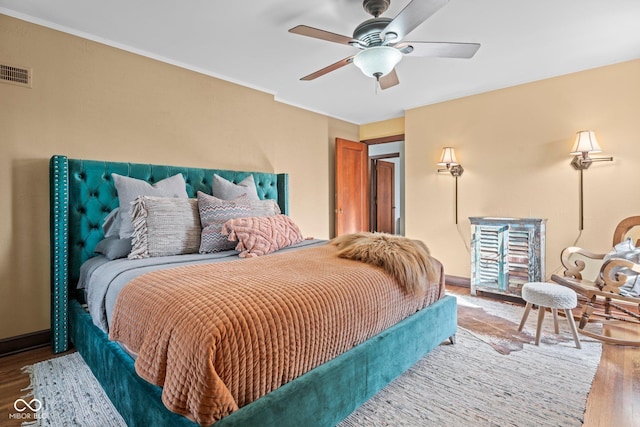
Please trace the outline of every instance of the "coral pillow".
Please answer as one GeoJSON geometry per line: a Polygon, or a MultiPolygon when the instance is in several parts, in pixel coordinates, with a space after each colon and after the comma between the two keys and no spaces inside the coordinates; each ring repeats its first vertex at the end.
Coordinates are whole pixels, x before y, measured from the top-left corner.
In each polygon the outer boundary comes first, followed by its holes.
{"type": "Polygon", "coordinates": [[[250,217],[231,219],[224,224],[221,231],[222,235],[228,235],[228,241],[238,241],[236,250],[240,252],[239,256],[243,258],[264,255],[300,242],[304,239],[298,227],[288,216],[280,214],[280,215],[261,217],[250,217]]]}

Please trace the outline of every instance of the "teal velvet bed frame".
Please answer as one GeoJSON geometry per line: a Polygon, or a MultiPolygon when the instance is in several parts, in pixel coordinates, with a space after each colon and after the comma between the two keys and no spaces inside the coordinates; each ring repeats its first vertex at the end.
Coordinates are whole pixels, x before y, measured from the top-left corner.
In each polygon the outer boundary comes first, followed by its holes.
{"type": "MultiPolygon", "coordinates": [[[[55,354],[67,350],[71,342],[90,367],[110,398],[129,426],[196,426],[193,422],[166,409],[161,401],[161,388],[142,380],[135,372],[133,359],[96,327],[83,307],[75,290],[82,262],[91,257],[96,244],[103,238],[101,224],[105,216],[119,204],[111,172],[152,182],[180,173],[186,177],[188,195],[193,196],[199,190],[210,194],[213,172],[236,183],[253,173],[260,198],[276,199],[284,214],[289,212],[287,174],[277,174],[70,159],[64,156],[53,156],[50,161],[51,271],[52,305],[51,309],[52,343],[55,354]]],[[[443,341],[454,336],[457,328],[456,301],[454,297],[446,296],[440,300],[346,353],[322,365],[215,423],[215,427],[252,426],[332,426],[336,424],[443,341]]]]}

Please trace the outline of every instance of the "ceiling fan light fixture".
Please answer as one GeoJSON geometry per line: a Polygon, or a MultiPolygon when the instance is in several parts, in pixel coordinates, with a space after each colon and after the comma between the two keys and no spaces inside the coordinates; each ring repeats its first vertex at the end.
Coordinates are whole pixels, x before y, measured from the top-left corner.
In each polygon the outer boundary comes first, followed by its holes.
{"type": "Polygon", "coordinates": [[[353,58],[353,62],[366,76],[378,79],[380,77],[390,73],[401,60],[404,55],[399,50],[388,46],[374,46],[361,51],[353,58]]]}

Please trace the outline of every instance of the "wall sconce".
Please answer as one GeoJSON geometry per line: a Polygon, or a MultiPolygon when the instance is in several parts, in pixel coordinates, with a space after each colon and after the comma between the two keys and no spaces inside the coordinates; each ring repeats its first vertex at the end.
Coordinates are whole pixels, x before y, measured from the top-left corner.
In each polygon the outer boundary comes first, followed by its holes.
{"type": "Polygon", "coordinates": [[[577,170],[583,170],[589,168],[593,162],[609,161],[613,161],[613,157],[608,157],[592,158],[588,155],[591,153],[599,153],[602,151],[596,139],[594,131],[579,131],[577,134],[576,140],[572,150],[571,150],[570,154],[575,156],[570,164],[577,170]]]}
{"type": "Polygon", "coordinates": [[[594,131],[579,131],[577,134],[575,143],[569,155],[575,155],[571,162],[571,164],[575,169],[580,171],[579,200],[579,208],[580,214],[579,225],[579,229],[583,231],[584,223],[583,178],[583,171],[589,168],[593,162],[609,161],[613,161],[613,157],[606,157],[592,158],[588,155],[591,153],[598,153],[602,151],[596,139],[594,131]]]}
{"type": "Polygon", "coordinates": [[[445,172],[449,172],[455,179],[455,197],[454,201],[455,207],[455,224],[458,224],[458,177],[462,175],[464,171],[463,167],[458,163],[455,154],[454,147],[443,147],[442,155],[440,161],[436,164],[439,166],[445,166],[445,168],[436,170],[440,173],[445,172]]]}
{"type": "Polygon", "coordinates": [[[456,158],[454,148],[452,147],[443,147],[443,150],[440,162],[438,162],[438,166],[445,166],[447,169],[438,169],[438,172],[449,172],[456,177],[461,176],[464,170],[462,166],[458,163],[456,158]]]}

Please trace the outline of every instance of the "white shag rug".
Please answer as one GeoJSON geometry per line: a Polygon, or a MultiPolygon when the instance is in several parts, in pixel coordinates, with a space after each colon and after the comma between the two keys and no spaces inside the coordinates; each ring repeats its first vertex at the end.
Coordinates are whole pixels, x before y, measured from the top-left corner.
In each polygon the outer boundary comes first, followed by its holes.
{"type": "MultiPolygon", "coordinates": [[[[503,355],[494,350],[483,337],[459,328],[456,345],[440,345],[339,424],[339,427],[424,426],[582,426],[586,401],[601,355],[601,343],[581,336],[582,350],[576,349],[565,319],[560,318],[560,334],[568,339],[550,344],[533,345],[537,313],[532,311],[524,330],[532,335],[531,344],[525,344],[523,350],[503,355]]],[[[78,353],[74,353],[26,367],[31,377],[32,396],[43,403],[36,426],[111,426],[118,427],[126,425],[78,353]]],[[[521,307],[489,300],[456,296],[459,304],[469,304],[484,308],[488,313],[502,317],[514,322],[516,329],[523,311],[521,307]]],[[[550,315],[545,318],[543,332],[553,336],[553,321],[550,315]]]]}

